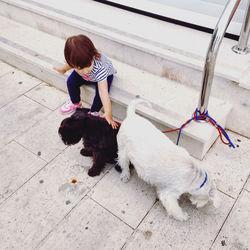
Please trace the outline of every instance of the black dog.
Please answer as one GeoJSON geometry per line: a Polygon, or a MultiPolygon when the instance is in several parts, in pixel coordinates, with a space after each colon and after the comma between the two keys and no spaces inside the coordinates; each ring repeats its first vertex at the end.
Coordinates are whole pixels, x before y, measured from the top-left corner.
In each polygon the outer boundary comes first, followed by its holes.
{"type": "MultiPolygon", "coordinates": [[[[115,159],[117,158],[117,141],[116,137],[119,129],[114,129],[109,125],[105,119],[100,117],[89,114],[87,113],[91,110],[84,108],[78,108],[74,114],[67,118],[62,121],[58,132],[61,137],[64,144],[69,145],[73,145],[77,143],[82,139],[84,147],[81,149],[80,153],[85,156],[93,156],[93,164],[88,173],[89,176],[95,176],[99,175],[101,171],[104,167],[106,163],[115,163],[115,159]]],[[[119,168],[117,165],[117,171],[119,168]]]]}

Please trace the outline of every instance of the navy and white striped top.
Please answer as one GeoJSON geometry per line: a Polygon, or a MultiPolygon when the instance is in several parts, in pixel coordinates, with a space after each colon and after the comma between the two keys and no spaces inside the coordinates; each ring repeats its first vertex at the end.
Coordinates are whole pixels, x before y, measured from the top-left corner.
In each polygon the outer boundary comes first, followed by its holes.
{"type": "Polygon", "coordinates": [[[81,74],[79,73],[85,80],[93,82],[100,82],[105,80],[110,75],[112,75],[116,73],[117,72],[109,58],[102,54],[100,58],[94,58],[94,61],[93,68],[89,74],[81,74]]]}

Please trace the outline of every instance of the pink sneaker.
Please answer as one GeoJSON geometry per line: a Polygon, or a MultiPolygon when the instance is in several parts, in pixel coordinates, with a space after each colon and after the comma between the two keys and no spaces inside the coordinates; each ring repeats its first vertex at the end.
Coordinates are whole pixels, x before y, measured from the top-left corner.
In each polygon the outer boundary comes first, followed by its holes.
{"type": "Polygon", "coordinates": [[[67,114],[73,112],[76,108],[80,108],[82,107],[82,103],[80,102],[76,104],[74,104],[70,101],[69,101],[63,105],[60,110],[61,113],[63,114],[67,114]]]}

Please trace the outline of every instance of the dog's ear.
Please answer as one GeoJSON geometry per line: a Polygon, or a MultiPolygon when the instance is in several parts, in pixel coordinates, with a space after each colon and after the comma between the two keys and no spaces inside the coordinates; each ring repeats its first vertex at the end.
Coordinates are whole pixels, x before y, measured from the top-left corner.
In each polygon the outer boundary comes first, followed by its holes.
{"type": "Polygon", "coordinates": [[[75,112],[73,112],[75,113],[71,115],[71,118],[80,119],[85,119],[88,115],[89,117],[88,111],[89,113],[90,109],[84,108],[77,108],[75,112]]]}
{"type": "Polygon", "coordinates": [[[77,143],[81,140],[83,132],[83,121],[82,119],[78,119],[71,116],[72,117],[67,118],[62,121],[60,126],[58,132],[62,139],[65,145],[73,145],[77,143]]]}
{"type": "Polygon", "coordinates": [[[86,113],[90,112],[90,109],[88,108],[77,108],[75,112],[79,112],[86,113]]]}

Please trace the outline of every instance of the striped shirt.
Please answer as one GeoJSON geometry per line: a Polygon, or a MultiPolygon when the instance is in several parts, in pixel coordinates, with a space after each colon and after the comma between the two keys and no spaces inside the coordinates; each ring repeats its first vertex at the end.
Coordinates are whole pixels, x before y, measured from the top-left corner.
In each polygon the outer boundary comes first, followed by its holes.
{"type": "Polygon", "coordinates": [[[100,58],[94,58],[94,61],[93,68],[90,73],[86,74],[81,74],[79,73],[85,80],[93,82],[100,82],[105,80],[110,75],[112,75],[116,73],[117,72],[115,68],[113,66],[111,60],[107,57],[104,55],[102,53],[100,58]]]}

